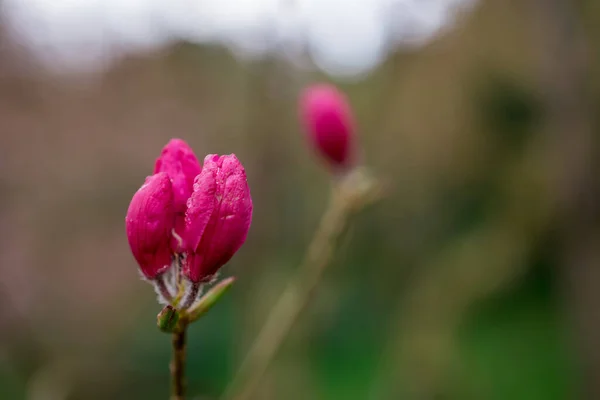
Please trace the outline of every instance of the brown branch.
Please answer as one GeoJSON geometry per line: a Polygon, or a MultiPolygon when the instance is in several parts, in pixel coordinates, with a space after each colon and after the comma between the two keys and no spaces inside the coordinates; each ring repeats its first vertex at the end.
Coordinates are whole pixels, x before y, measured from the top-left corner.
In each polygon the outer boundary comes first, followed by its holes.
{"type": "Polygon", "coordinates": [[[170,367],[172,379],[172,391],[171,400],[184,400],[185,394],[185,377],[186,339],[187,323],[182,320],[180,327],[172,335],[173,357],[170,367]]]}
{"type": "Polygon", "coordinates": [[[274,306],[234,379],[224,393],[223,399],[247,400],[252,395],[271,362],[300,315],[309,303],[323,276],[324,271],[331,262],[338,240],[347,227],[351,216],[376,200],[382,195],[380,185],[358,169],[348,176],[334,190],[329,207],[323,216],[318,229],[310,244],[305,258],[295,278],[286,288],[274,306]]]}

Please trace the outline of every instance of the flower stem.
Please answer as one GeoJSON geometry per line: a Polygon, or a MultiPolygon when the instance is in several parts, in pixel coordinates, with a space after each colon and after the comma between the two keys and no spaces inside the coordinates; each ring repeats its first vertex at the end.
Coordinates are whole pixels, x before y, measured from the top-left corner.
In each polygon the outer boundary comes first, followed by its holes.
{"type": "Polygon", "coordinates": [[[275,355],[295,322],[312,297],[314,291],[318,285],[325,269],[331,261],[337,240],[343,232],[352,213],[365,206],[374,199],[375,187],[369,186],[368,191],[362,187],[349,193],[341,188],[335,188],[329,206],[309,247],[304,261],[299,269],[298,274],[286,288],[273,308],[242,364],[237,374],[225,392],[223,399],[246,400],[251,396],[275,355]]]}
{"type": "Polygon", "coordinates": [[[173,296],[170,291],[165,281],[165,277],[164,274],[162,275],[157,277],[154,281],[155,289],[156,291],[163,300],[163,302],[167,304],[171,302],[173,298],[173,296]]]}
{"type": "Polygon", "coordinates": [[[183,301],[180,307],[181,309],[185,310],[189,308],[193,305],[197,298],[201,288],[201,284],[199,283],[192,283],[190,288],[188,292],[184,295],[183,301]]]}
{"type": "Polygon", "coordinates": [[[172,335],[173,357],[170,367],[172,380],[172,391],[171,400],[184,400],[185,392],[185,379],[184,375],[185,371],[186,345],[186,339],[187,323],[184,319],[180,324],[180,327],[172,335]]]}

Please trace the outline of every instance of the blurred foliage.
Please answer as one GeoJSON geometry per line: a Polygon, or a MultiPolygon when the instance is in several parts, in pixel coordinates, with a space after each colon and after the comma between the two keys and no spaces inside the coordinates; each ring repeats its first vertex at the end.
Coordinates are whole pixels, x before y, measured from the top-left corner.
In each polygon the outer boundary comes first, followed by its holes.
{"type": "MultiPolygon", "coordinates": [[[[356,112],[365,161],[391,183],[386,200],[356,217],[325,280],[264,379],[256,399],[496,399],[533,400],[572,399],[579,378],[575,367],[577,355],[563,288],[552,208],[544,202],[547,193],[537,189],[538,177],[553,173],[553,160],[543,159],[543,126],[549,114],[539,79],[538,41],[530,5],[522,1],[482,0],[470,15],[465,15],[448,33],[423,48],[395,53],[377,70],[360,82],[339,84],[348,94],[356,112]]],[[[223,49],[182,43],[158,53],[128,57],[94,80],[53,78],[32,67],[16,45],[1,47],[9,57],[0,58],[0,232],[3,239],[0,244],[0,398],[34,400],[167,399],[170,338],[155,328],[156,305],[151,287],[139,281],[124,235],[123,218],[130,197],[151,170],[155,156],[170,137],[183,137],[199,154],[236,152],[246,167],[256,207],[249,240],[224,271],[239,278],[231,291],[203,320],[190,328],[188,370],[191,399],[216,399],[229,381],[277,296],[293,272],[325,206],[329,175],[305,144],[296,120],[295,96],[304,84],[327,77],[299,70],[278,59],[242,64],[223,49]]],[[[600,37],[593,22],[600,17],[600,10],[587,1],[582,23],[588,25],[590,48],[600,37]]],[[[598,70],[592,69],[590,80],[595,83],[598,70]]]]}

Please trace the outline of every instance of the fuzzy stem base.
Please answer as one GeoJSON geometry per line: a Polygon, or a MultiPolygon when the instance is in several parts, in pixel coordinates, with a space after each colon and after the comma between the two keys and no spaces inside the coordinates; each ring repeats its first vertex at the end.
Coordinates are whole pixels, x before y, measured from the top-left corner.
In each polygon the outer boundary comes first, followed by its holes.
{"type": "Polygon", "coordinates": [[[159,302],[162,304],[168,304],[172,301],[173,297],[172,293],[170,291],[165,279],[167,277],[163,274],[159,276],[154,280],[155,289],[159,297],[159,302]]]}

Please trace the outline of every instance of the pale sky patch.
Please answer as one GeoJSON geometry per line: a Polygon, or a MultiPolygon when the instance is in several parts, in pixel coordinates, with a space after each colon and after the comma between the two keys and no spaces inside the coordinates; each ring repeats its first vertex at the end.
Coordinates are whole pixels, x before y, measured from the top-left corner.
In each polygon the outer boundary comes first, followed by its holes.
{"type": "Polygon", "coordinates": [[[253,59],[272,52],[283,52],[290,56],[294,56],[294,49],[306,49],[317,67],[332,75],[354,76],[366,73],[381,63],[392,49],[403,47],[409,48],[423,45],[444,30],[452,27],[459,12],[468,9],[475,0],[170,0],[4,0],[2,4],[4,15],[10,29],[25,46],[29,47],[40,60],[52,69],[88,69],[101,68],[116,57],[132,52],[156,49],[171,42],[182,39],[197,43],[218,43],[229,47],[236,56],[253,59]]]}

